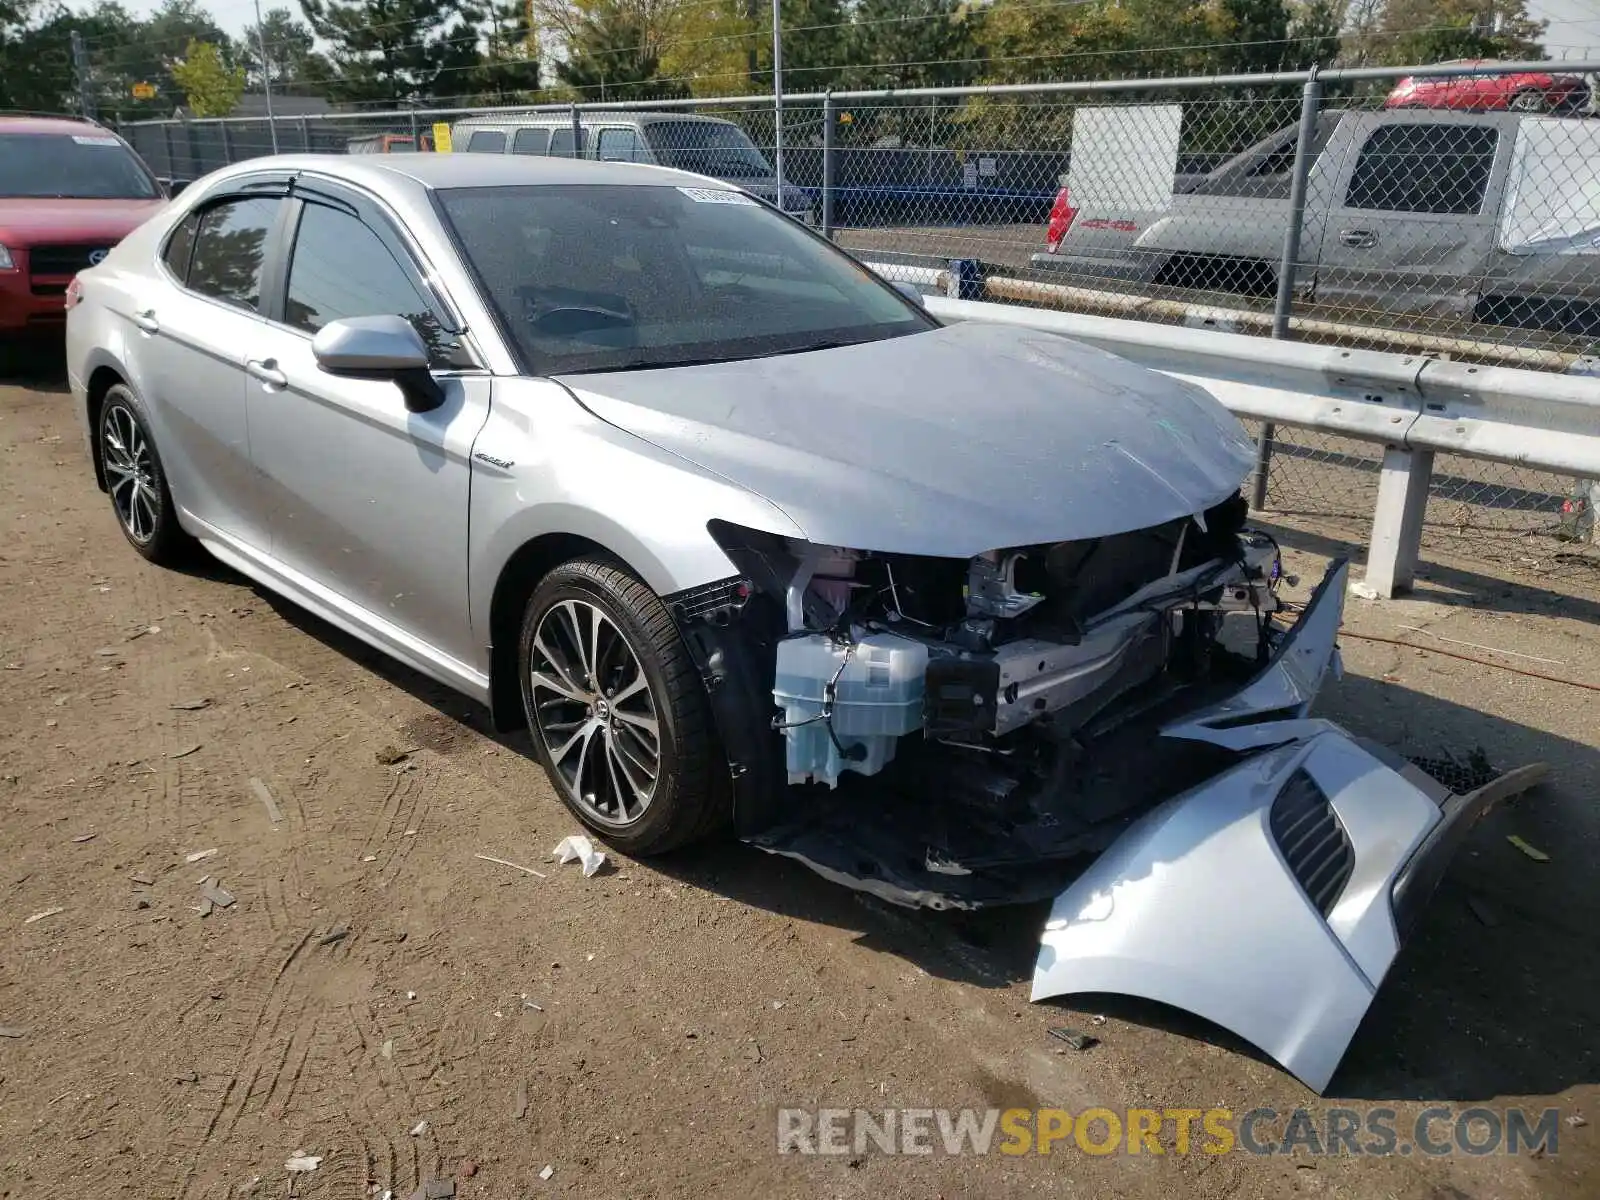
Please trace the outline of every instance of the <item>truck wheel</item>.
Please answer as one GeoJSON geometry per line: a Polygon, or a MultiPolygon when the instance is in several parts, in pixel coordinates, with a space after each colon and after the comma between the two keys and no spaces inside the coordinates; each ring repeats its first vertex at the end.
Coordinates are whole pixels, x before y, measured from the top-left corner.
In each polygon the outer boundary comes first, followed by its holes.
{"type": "Polygon", "coordinates": [[[668,610],[649,588],[618,565],[601,560],[574,560],[557,567],[540,582],[526,606],[517,657],[525,712],[539,759],[563,802],[580,821],[624,852],[643,856],[662,852],[705,838],[728,819],[726,792],[716,784],[717,755],[704,688],[668,610]]]}

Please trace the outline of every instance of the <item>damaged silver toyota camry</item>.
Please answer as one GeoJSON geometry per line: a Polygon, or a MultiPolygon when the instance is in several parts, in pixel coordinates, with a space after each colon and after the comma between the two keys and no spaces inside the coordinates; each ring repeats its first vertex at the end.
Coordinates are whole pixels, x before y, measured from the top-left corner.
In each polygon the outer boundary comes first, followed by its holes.
{"type": "Polygon", "coordinates": [[[287,157],[252,160],[203,179],[74,282],[68,296],[68,366],[97,478],[133,548],[166,563],[195,545],[414,668],[487,704],[500,728],[522,727],[572,814],[628,853],[659,853],[730,827],[746,842],[894,902],[943,909],[1054,899],[1033,982],[1035,999],[1079,990],[1129,993],[1187,1008],[1253,1041],[1314,1088],[1324,1087],[1455,844],[1495,791],[1454,795],[1391,754],[1307,713],[1335,651],[1347,570],[1336,562],[1297,615],[1279,600],[1282,566],[1272,537],[1249,527],[1239,485],[1252,461],[1243,428],[1204,391],[1059,337],[994,325],[946,325],[821,238],[727,183],[655,168],[555,159],[420,154],[386,159],[287,157]]]}

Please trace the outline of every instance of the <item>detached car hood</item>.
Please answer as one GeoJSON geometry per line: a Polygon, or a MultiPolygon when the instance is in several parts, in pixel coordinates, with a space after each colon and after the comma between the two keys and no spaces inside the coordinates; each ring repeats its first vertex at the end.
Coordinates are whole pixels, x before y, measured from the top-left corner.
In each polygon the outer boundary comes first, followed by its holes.
{"type": "Polygon", "coordinates": [[[1239,422],[1205,391],[1060,336],[1005,326],[967,323],[851,347],[696,367],[569,376],[560,380],[596,416],[746,488],[784,510],[812,542],[887,552],[965,557],[1000,547],[1099,537],[1139,529],[1202,511],[1236,491],[1252,460],[1249,442],[1239,422]]]}
{"type": "Polygon", "coordinates": [[[129,199],[0,198],[0,244],[25,249],[36,244],[105,242],[108,248],[154,215],[167,201],[163,199],[140,200],[129,199]]]}

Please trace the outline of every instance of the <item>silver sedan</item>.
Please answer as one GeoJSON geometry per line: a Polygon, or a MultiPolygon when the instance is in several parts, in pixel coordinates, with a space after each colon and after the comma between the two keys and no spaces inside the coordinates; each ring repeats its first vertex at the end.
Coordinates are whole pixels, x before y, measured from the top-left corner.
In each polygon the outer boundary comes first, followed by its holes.
{"type": "Polygon", "coordinates": [[[1244,429],[1205,391],[1063,339],[997,323],[946,323],[802,225],[731,184],[658,167],[480,155],[388,158],[275,157],[208,175],[77,278],[68,294],[68,366],[95,473],[129,542],[153,563],[172,563],[198,547],[402,662],[488,705],[498,728],[525,728],[560,797],[578,819],[628,853],[663,852],[730,826],[747,842],[899,903],[966,907],[1056,897],[1034,993],[1120,990],[1189,1007],[1257,1042],[1316,1087],[1323,1086],[1461,830],[1493,796],[1458,797],[1306,712],[1335,654],[1345,568],[1337,562],[1291,633],[1274,621],[1281,570],[1275,542],[1248,526],[1239,484],[1252,461],[1244,429]]]}

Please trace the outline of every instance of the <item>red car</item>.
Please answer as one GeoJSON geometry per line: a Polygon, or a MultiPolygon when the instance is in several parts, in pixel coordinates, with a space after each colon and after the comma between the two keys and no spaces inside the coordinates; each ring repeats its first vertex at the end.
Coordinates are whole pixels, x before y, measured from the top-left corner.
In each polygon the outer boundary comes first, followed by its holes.
{"type": "Polygon", "coordinates": [[[75,273],[102,260],[111,247],[156,212],[168,200],[164,188],[130,146],[103,126],[76,118],[0,113],[0,337],[35,331],[61,331],[64,326],[64,294],[75,273]]]}
{"type": "MultiPolygon", "coordinates": [[[[1588,109],[1590,90],[1582,76],[1537,72],[1520,72],[1508,74],[1444,78],[1402,78],[1386,99],[1385,108],[1428,108],[1476,111],[1507,110],[1522,112],[1572,114],[1588,109]]],[[[1461,60],[1447,65],[1492,65],[1492,60],[1461,60]]]]}

